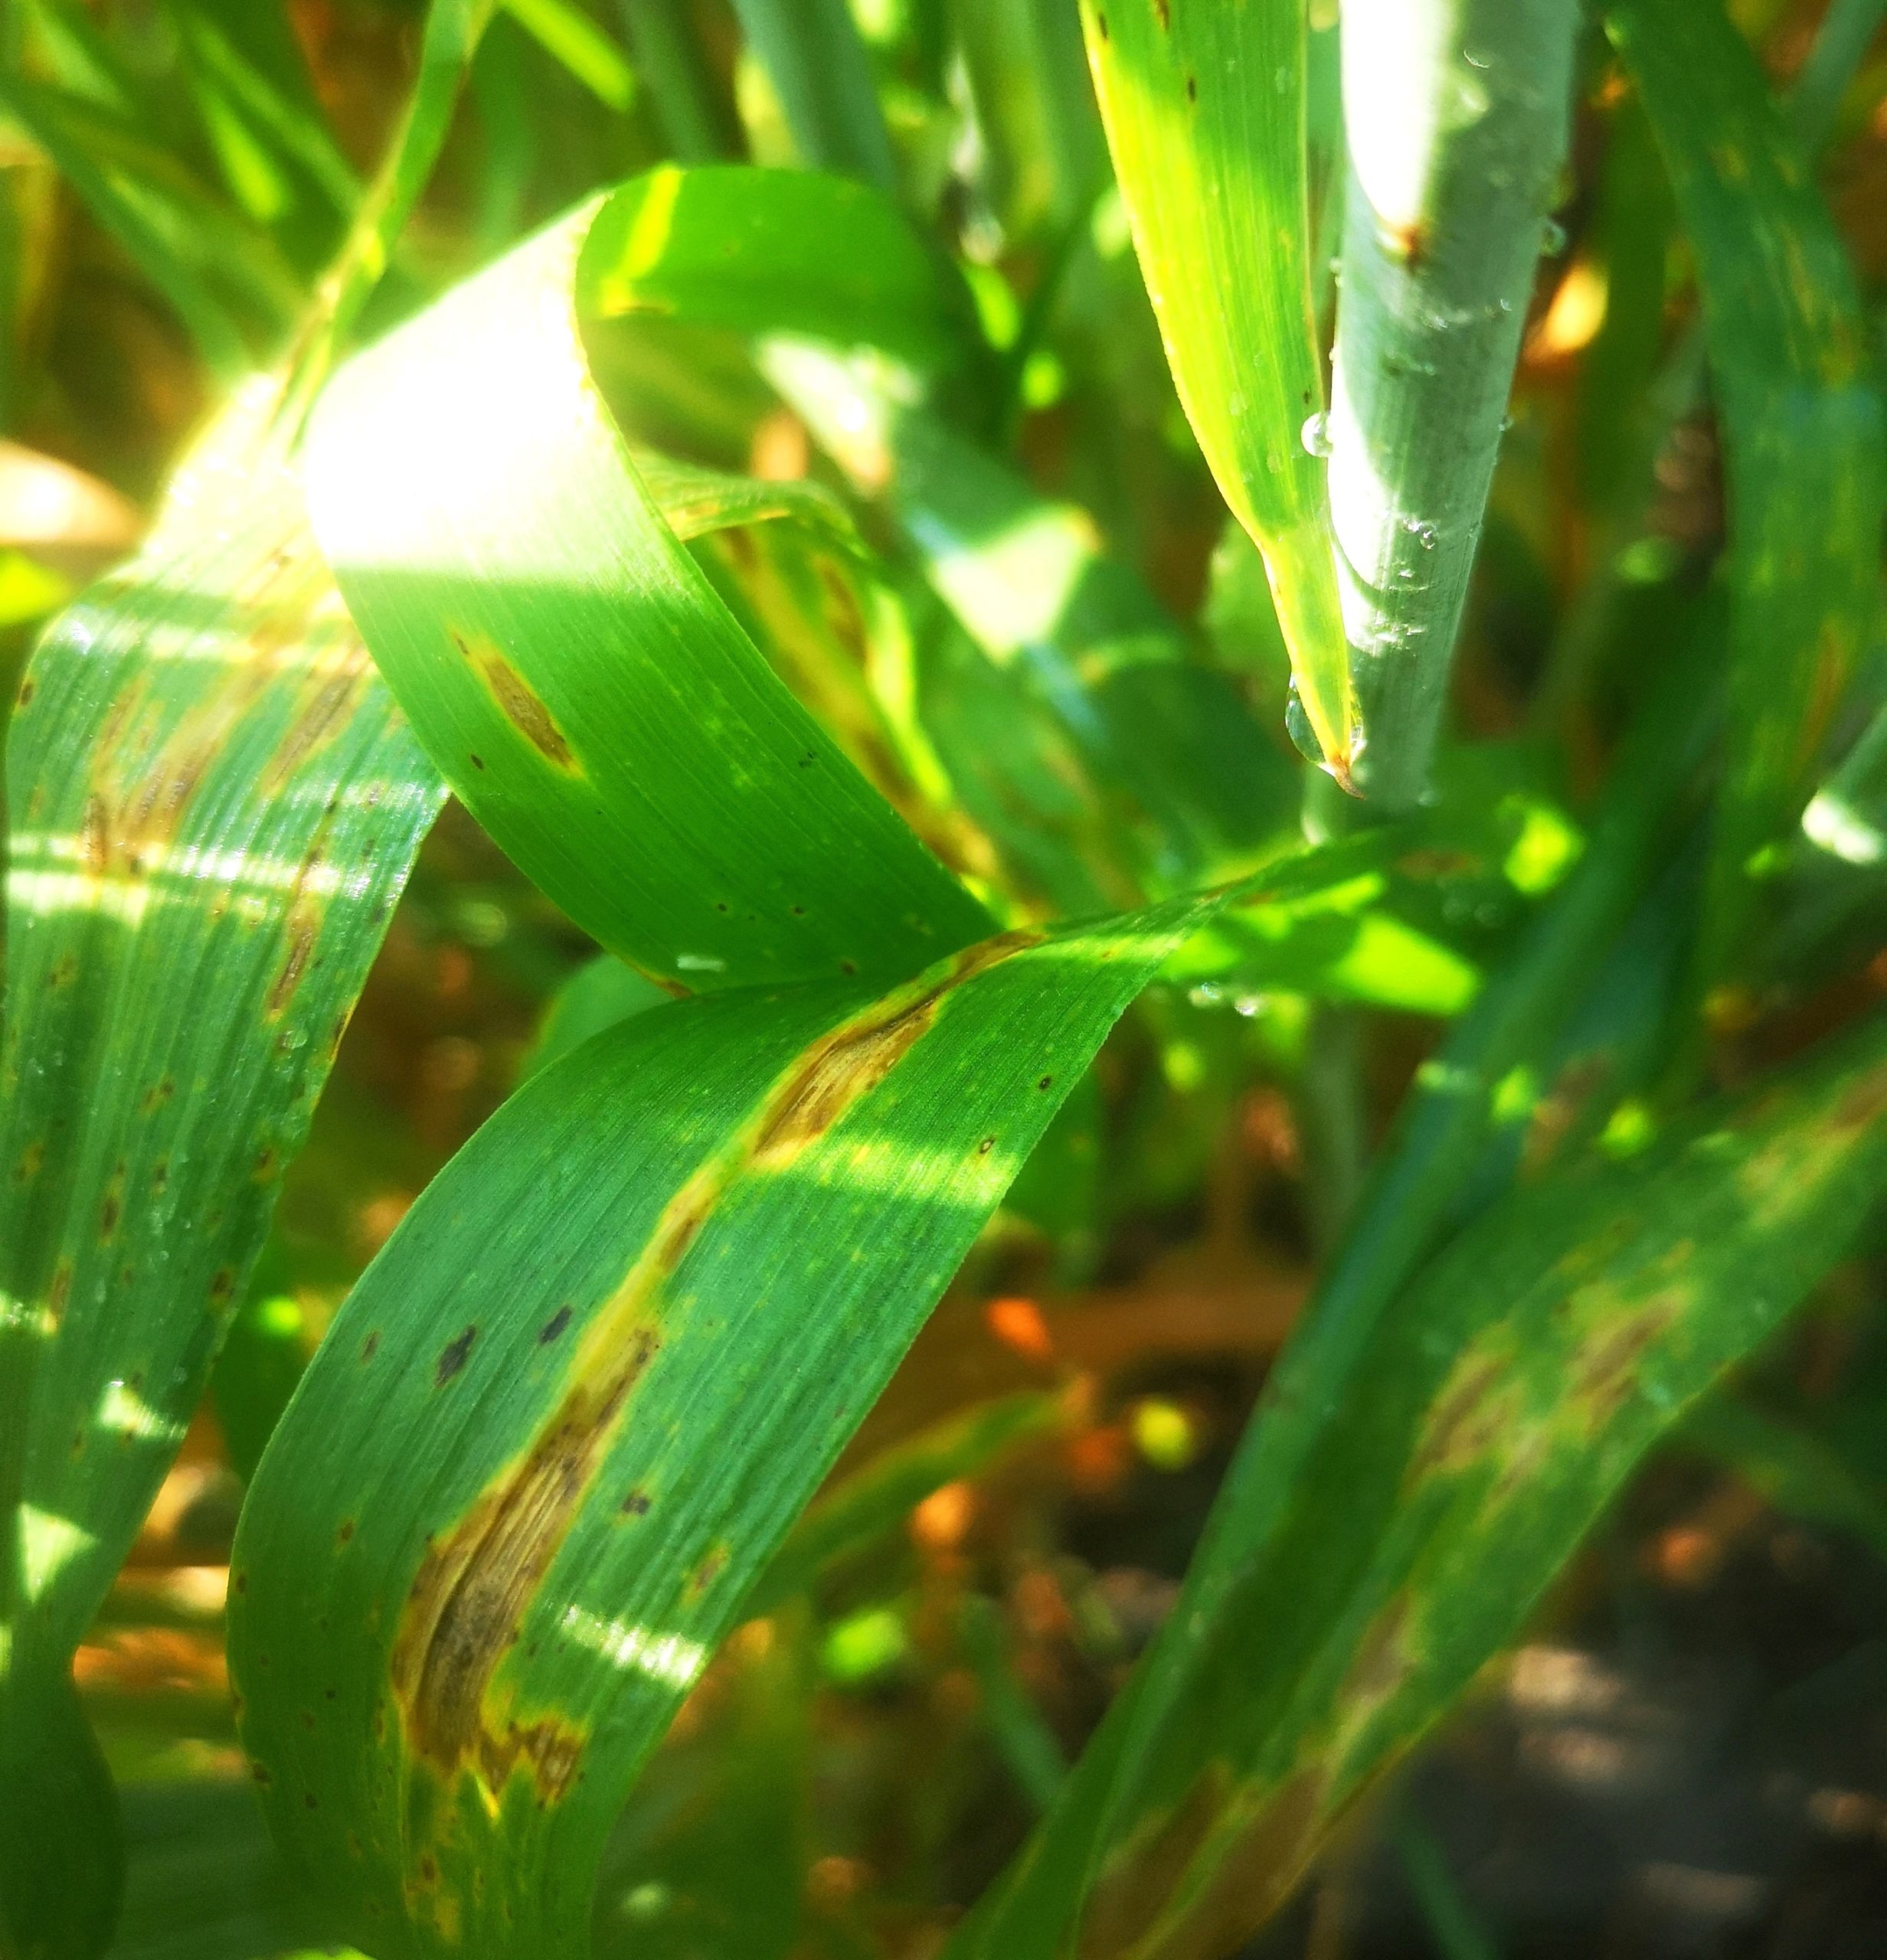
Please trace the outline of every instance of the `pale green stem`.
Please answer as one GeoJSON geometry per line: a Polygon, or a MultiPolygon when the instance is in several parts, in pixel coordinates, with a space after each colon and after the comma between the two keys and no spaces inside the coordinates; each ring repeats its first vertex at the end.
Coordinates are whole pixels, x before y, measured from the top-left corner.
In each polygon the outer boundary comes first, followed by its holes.
{"type": "Polygon", "coordinates": [[[1414,803],[1424,786],[1504,420],[1522,328],[1565,146],[1578,10],[1572,0],[1347,0],[1342,16],[1342,80],[1349,170],[1329,427],[1329,485],[1346,622],[1367,743],[1359,777],[1365,794],[1392,809],[1414,803]]]}

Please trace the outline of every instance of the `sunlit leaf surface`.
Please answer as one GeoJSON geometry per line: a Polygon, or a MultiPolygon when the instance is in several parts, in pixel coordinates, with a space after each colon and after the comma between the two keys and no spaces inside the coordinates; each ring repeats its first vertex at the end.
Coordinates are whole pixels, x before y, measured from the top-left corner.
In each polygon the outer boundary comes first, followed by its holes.
{"type": "Polygon", "coordinates": [[[1250,0],[1239,5],[1187,5],[1168,0],[1082,0],[1082,20],[1110,149],[1181,399],[1226,501],[1264,553],[1307,723],[1333,771],[1346,779],[1357,732],[1330,542],[1323,462],[1306,446],[1305,433],[1321,428],[1323,394],[1310,302],[1304,131],[1305,12],[1296,0],[1250,0]]]}
{"type": "Polygon", "coordinates": [[[170,1464],[266,1230],[281,1171],[299,1147],[355,999],[442,788],[355,635],[304,523],[293,476],[262,467],[223,477],[212,464],[183,479],[152,546],[63,616],[31,665],[11,730],[7,1010],[0,1109],[0,1488],[8,1550],[0,1561],[1,1912],[19,1936],[71,1922],[110,1925],[110,1791],[79,1774],[90,1746],[70,1702],[67,1665],[170,1464]]]}

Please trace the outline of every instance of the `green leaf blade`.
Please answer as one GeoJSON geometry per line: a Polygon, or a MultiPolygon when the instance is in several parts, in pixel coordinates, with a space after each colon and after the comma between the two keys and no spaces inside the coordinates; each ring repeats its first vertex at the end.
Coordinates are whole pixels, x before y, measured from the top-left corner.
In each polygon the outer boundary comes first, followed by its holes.
{"type": "Polygon", "coordinates": [[[1672,0],[1620,0],[1607,11],[1607,28],[1642,96],[1696,259],[1712,377],[1725,427],[1733,611],[1725,763],[1696,977],[1705,991],[1728,980],[1764,906],[1769,851],[1799,818],[1823,740],[1877,613],[1877,550],[1887,499],[1887,425],[1852,264],[1751,53],[1719,7],[1672,0]]]}
{"type": "Polygon", "coordinates": [[[25,1939],[34,1912],[81,1910],[82,1893],[26,1909],[57,1861],[49,1845],[110,1838],[108,1786],[87,1800],[106,1821],[68,1811],[77,1750],[47,1712],[70,1700],[67,1664],[169,1468],[267,1227],[283,1168],[296,1151],[410,862],[436,811],[441,787],[353,634],[306,531],[293,479],[264,469],[243,479],[240,512],[226,484],[185,479],[163,538],[61,618],[34,657],[9,734],[8,993],[0,1100],[0,1723],[8,1753],[0,1850],[0,1917],[25,1939]]]}
{"type": "Polygon", "coordinates": [[[1331,549],[1323,462],[1306,449],[1301,432],[1322,410],[1322,382],[1310,296],[1304,129],[1305,21],[1297,0],[1251,0],[1240,5],[1174,5],[1167,0],[1083,0],[1082,20],[1109,143],[1180,398],[1225,500],[1264,555],[1303,710],[1331,770],[1347,781],[1358,731],[1331,549]]]}
{"type": "Polygon", "coordinates": [[[324,399],[309,431],[308,475],[312,519],[352,609],[396,694],[454,789],[531,877],[604,945],[679,991],[822,974],[905,974],[987,933],[988,915],[926,851],[775,677],[657,512],[587,373],[573,299],[592,204],[522,247],[347,368],[324,399]],[[754,848],[762,812],[767,844],[754,848]]]}
{"type": "Polygon", "coordinates": [[[246,1730],[278,1834],[312,1874],[346,1896],[353,1936],[384,1952],[580,1954],[601,1843],[637,1766],[1107,1027],[1208,901],[1042,939],[1013,935],[983,944],[875,1003],[832,985],[690,1001],[636,1018],[535,1078],[430,1189],[352,1295],[269,1449],[238,1540],[231,1643],[246,1730]],[[313,1611],[326,1638],[299,1638],[313,1611]]]}

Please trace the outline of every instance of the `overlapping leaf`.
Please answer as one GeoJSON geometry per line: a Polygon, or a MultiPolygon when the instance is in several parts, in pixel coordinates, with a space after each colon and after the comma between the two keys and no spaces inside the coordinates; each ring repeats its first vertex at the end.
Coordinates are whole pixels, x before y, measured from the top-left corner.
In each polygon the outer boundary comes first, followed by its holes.
{"type": "Polygon", "coordinates": [[[601,936],[662,978],[712,995],[639,1014],[534,1078],[429,1191],[352,1298],[263,1460],[240,1540],[231,1641],[245,1726],[280,1835],[348,1913],[352,1935],[385,1951],[580,1951],[601,1842],[625,1787],[757,1574],[1114,1017],[1217,896],[1061,933],[981,937],[979,913],[803,716],[661,522],[583,368],[576,309],[636,254],[623,227],[590,206],[515,253],[354,364],[325,397],[312,435],[314,519],[356,618],[433,752],[505,846],[601,936]],[[495,403],[472,441],[442,424],[468,396],[495,403]]]}

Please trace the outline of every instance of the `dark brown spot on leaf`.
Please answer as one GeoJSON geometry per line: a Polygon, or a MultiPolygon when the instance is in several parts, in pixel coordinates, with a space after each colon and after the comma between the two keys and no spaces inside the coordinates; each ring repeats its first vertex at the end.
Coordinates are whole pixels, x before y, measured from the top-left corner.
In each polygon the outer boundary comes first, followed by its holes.
{"type": "Polygon", "coordinates": [[[548,1344],[554,1341],[569,1325],[571,1318],[571,1308],[566,1305],[559,1308],[541,1329],[538,1338],[540,1344],[548,1344]]]}
{"type": "Polygon", "coordinates": [[[476,1337],[477,1328],[469,1325],[442,1351],[437,1367],[435,1378],[435,1387],[443,1387],[452,1380],[463,1367],[476,1337]]]}

